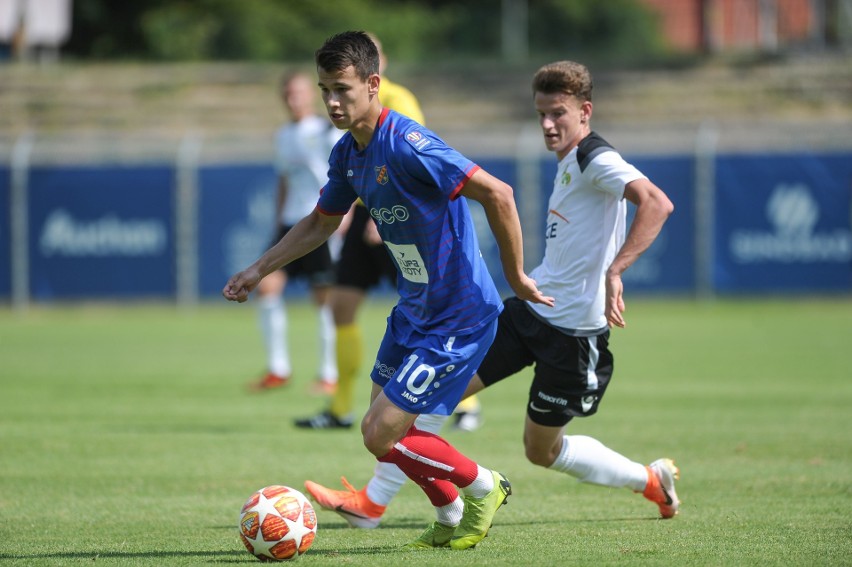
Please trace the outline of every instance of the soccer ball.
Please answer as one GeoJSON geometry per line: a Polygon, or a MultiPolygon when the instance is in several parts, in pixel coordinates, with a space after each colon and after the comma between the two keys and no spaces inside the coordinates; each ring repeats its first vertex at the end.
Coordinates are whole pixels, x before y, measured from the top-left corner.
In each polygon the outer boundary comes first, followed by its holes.
{"type": "Polygon", "coordinates": [[[246,501],[241,510],[239,521],[239,534],[248,551],[262,561],[279,561],[295,559],[306,552],[311,546],[317,533],[317,520],[314,508],[302,493],[290,487],[278,485],[272,485],[258,490],[246,501]]]}

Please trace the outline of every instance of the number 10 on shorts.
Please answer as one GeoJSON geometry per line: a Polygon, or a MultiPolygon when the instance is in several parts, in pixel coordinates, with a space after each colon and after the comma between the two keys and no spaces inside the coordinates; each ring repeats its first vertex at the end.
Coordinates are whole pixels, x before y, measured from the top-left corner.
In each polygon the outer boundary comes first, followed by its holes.
{"type": "MultiPolygon", "coordinates": [[[[407,378],[405,385],[408,391],[413,395],[418,396],[424,393],[434,380],[436,372],[432,366],[422,363],[417,366],[412,370],[412,368],[419,358],[415,353],[408,356],[408,360],[396,377],[397,382],[402,383],[407,378]],[[421,385],[417,385],[418,380],[422,380],[421,385]]],[[[418,400],[410,400],[415,402],[418,400]]]]}

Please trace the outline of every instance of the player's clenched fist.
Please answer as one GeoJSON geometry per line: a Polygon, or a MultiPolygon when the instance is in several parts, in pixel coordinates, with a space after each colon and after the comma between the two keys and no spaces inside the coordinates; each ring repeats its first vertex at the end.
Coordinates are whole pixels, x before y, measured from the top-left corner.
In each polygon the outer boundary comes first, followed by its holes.
{"type": "Polygon", "coordinates": [[[229,279],[222,291],[223,296],[230,301],[245,302],[248,298],[249,293],[257,286],[261,279],[260,274],[255,270],[249,268],[234,275],[229,279]]]}

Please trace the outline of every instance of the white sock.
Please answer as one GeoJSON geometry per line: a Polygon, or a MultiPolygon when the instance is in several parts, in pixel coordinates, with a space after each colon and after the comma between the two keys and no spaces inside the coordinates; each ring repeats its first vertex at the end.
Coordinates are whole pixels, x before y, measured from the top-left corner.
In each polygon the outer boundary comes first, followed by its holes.
{"type": "Polygon", "coordinates": [[[576,478],[580,481],[610,487],[627,487],[635,491],[643,491],[647,482],[647,471],[644,465],[634,462],[605,446],[594,438],[579,435],[569,436],[565,435],[563,439],[563,445],[560,454],[549,468],[566,473],[576,478]]]}
{"type": "Polygon", "coordinates": [[[374,475],[369,481],[366,488],[366,494],[371,501],[382,506],[387,506],[402,487],[408,478],[395,464],[382,462],[377,462],[374,471],[374,475]]]}
{"type": "Polygon", "coordinates": [[[277,295],[262,296],[259,301],[259,321],[267,356],[267,368],[269,372],[281,377],[288,377],[291,373],[291,366],[287,344],[287,322],[286,307],[283,299],[277,295]]]}
{"type": "Polygon", "coordinates": [[[420,430],[435,434],[437,435],[444,423],[448,420],[450,416],[437,414],[420,414],[414,422],[415,427],[420,430]]]}
{"type": "Polygon", "coordinates": [[[454,502],[444,506],[435,508],[438,523],[448,526],[458,526],[461,520],[463,514],[464,504],[461,497],[457,497],[454,502]]]}
{"type": "Polygon", "coordinates": [[[492,471],[489,470],[477,465],[478,469],[478,473],[476,478],[471,484],[466,487],[461,488],[462,492],[467,496],[470,496],[474,498],[483,498],[494,489],[494,481],[492,471]]]}
{"type": "Polygon", "coordinates": [[[328,305],[323,305],[318,312],[319,343],[320,345],[319,377],[323,380],[330,383],[336,383],[338,375],[336,358],[335,329],[331,307],[328,305]]]}
{"type": "MultiPolygon", "coordinates": [[[[391,463],[378,462],[374,469],[374,475],[367,484],[366,493],[369,499],[376,504],[387,506],[407,480],[407,476],[395,465],[391,463]]],[[[447,420],[449,416],[434,414],[422,414],[415,420],[415,426],[421,430],[436,434],[447,420]]]]}

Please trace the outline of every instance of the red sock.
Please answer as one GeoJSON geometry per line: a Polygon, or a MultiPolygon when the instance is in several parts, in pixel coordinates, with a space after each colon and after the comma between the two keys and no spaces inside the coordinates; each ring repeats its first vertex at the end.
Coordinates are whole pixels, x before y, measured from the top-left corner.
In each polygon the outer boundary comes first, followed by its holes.
{"type": "Polygon", "coordinates": [[[429,499],[432,505],[436,507],[440,507],[445,506],[455,501],[459,494],[457,488],[449,481],[419,476],[410,476],[411,480],[418,484],[429,499]]]}
{"type": "Polygon", "coordinates": [[[464,487],[469,485],[477,478],[478,468],[476,463],[463,455],[442,438],[434,434],[412,427],[390,452],[377,460],[396,464],[407,476],[419,484],[429,496],[434,505],[444,505],[454,500],[458,492],[453,489],[454,494],[451,499],[440,504],[436,504],[436,500],[443,501],[451,496],[446,484],[437,481],[448,481],[457,487],[464,487]]]}

